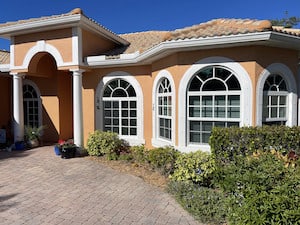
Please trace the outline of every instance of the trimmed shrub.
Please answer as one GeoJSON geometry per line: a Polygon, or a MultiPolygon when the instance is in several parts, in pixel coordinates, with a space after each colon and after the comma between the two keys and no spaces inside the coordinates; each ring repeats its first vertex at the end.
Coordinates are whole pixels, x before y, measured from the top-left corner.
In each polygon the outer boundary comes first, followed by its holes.
{"type": "Polygon", "coordinates": [[[96,130],[94,133],[90,134],[90,135],[87,142],[87,151],[89,155],[94,156],[102,156],[104,155],[110,159],[117,159],[120,152],[122,148],[122,140],[119,139],[118,134],[111,132],[107,132],[96,130]]]}
{"type": "Polygon", "coordinates": [[[287,165],[285,161],[278,153],[273,151],[273,153],[262,153],[247,157],[239,157],[239,159],[223,167],[223,174],[217,178],[218,185],[229,195],[228,210],[228,219],[231,224],[243,224],[248,225],[253,224],[300,224],[300,169],[290,164],[287,165]]]}
{"type": "Polygon", "coordinates": [[[185,182],[171,181],[168,185],[168,190],[176,199],[182,206],[186,210],[194,216],[198,220],[203,223],[218,224],[224,224],[227,210],[226,205],[226,196],[220,191],[206,187],[202,187],[191,182],[185,182]]]}
{"type": "Polygon", "coordinates": [[[191,181],[194,183],[200,184],[203,186],[209,186],[215,170],[215,164],[211,154],[206,152],[200,151],[195,151],[197,152],[184,153],[180,154],[177,159],[175,163],[175,168],[174,173],[169,177],[173,180],[178,181],[191,181]]]}
{"type": "Polygon", "coordinates": [[[298,155],[300,151],[300,127],[272,126],[264,126],[262,127],[246,127],[240,128],[236,127],[224,128],[214,127],[211,134],[209,143],[211,147],[211,151],[214,156],[217,163],[222,164],[227,163],[234,160],[238,156],[245,156],[250,155],[257,150],[269,151],[273,149],[282,153],[287,154],[290,150],[294,150],[298,155]]]}
{"type": "Polygon", "coordinates": [[[147,159],[152,168],[160,171],[160,173],[164,175],[168,175],[173,173],[174,169],[175,162],[180,153],[172,147],[160,147],[162,148],[157,148],[147,151],[147,159]]]}

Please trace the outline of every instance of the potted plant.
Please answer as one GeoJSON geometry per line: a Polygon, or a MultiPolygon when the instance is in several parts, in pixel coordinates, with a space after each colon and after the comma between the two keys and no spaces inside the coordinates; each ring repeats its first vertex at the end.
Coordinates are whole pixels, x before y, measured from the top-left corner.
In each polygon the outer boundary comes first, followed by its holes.
{"type": "Polygon", "coordinates": [[[57,156],[60,156],[61,155],[61,151],[62,145],[63,145],[65,141],[60,139],[57,144],[54,145],[54,151],[57,156]]]}
{"type": "Polygon", "coordinates": [[[38,147],[40,144],[40,138],[43,134],[43,130],[45,129],[45,126],[36,127],[26,126],[25,127],[25,139],[27,143],[27,145],[31,148],[38,147]]]}
{"type": "Polygon", "coordinates": [[[62,158],[66,159],[75,157],[77,146],[75,145],[73,140],[72,139],[68,139],[70,140],[64,141],[60,140],[58,144],[59,144],[60,148],[61,158],[62,158]]]}

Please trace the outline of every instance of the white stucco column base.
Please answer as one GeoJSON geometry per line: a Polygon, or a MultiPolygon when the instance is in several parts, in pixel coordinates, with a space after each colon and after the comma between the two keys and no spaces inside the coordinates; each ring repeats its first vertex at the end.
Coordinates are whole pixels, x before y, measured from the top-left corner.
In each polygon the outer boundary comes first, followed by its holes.
{"type": "Polygon", "coordinates": [[[72,73],[73,71],[73,126],[74,144],[75,144],[80,148],[84,147],[83,140],[83,118],[82,97],[82,74],[85,70],[71,70],[72,73]]]}
{"type": "Polygon", "coordinates": [[[24,139],[24,118],[23,99],[23,75],[19,74],[12,74],[13,76],[13,117],[14,137],[14,142],[23,141],[24,139]]]}

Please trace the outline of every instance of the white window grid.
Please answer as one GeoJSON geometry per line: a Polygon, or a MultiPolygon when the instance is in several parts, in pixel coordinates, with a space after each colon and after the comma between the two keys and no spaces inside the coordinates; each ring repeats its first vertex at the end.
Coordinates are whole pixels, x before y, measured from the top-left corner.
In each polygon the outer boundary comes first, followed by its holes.
{"type": "Polygon", "coordinates": [[[265,91],[264,93],[263,108],[263,122],[278,122],[282,121],[283,123],[287,121],[287,116],[288,112],[287,111],[288,107],[287,106],[288,92],[284,91],[277,92],[275,91],[265,91]]]}
{"type": "Polygon", "coordinates": [[[23,98],[24,116],[24,123],[26,126],[35,127],[39,127],[39,99],[35,90],[31,85],[24,85],[23,88],[23,96],[26,96],[23,98]]]}
{"type": "Polygon", "coordinates": [[[128,136],[137,135],[137,106],[136,108],[137,103],[135,97],[121,98],[107,98],[103,98],[104,122],[104,130],[108,131],[108,130],[119,134],[123,136],[128,136]],[[110,106],[105,105],[109,102],[110,106]],[[124,104],[127,104],[127,107],[124,107],[124,104]]]}
{"type": "Polygon", "coordinates": [[[172,98],[170,94],[171,93],[159,93],[158,96],[157,113],[158,111],[158,119],[159,137],[164,139],[171,140],[172,136],[172,98]]]}
{"type": "Polygon", "coordinates": [[[172,139],[172,91],[170,82],[167,78],[163,78],[158,87],[157,92],[157,114],[158,120],[157,118],[158,128],[158,134],[159,138],[165,139],[169,141],[172,139]]]}
{"type": "Polygon", "coordinates": [[[239,126],[241,121],[240,116],[240,99],[241,91],[230,91],[226,92],[222,91],[204,92],[196,92],[188,92],[188,103],[187,122],[188,133],[187,137],[190,144],[201,143],[201,144],[206,143],[207,145],[207,140],[210,135],[212,127],[216,126],[225,127],[235,126],[239,126]],[[197,105],[190,105],[190,97],[198,97],[199,101],[197,105]],[[203,104],[203,97],[211,97],[212,101],[210,105],[203,104]],[[229,101],[230,97],[234,97],[238,97],[238,103],[230,104],[229,101]],[[195,142],[190,138],[194,135],[199,135],[199,142],[195,142]],[[216,101],[217,97],[222,97],[224,100],[223,104],[219,104],[216,101]],[[207,116],[206,111],[202,109],[207,109],[209,106],[211,115],[212,116],[207,116]],[[194,110],[197,107],[197,115],[191,115],[190,110],[194,110]],[[231,117],[231,113],[232,109],[234,109],[235,113],[238,113],[238,116],[231,117]],[[196,130],[191,127],[191,123],[199,124],[196,130]],[[220,108],[222,112],[223,116],[220,116],[220,108]],[[206,127],[209,126],[209,128],[206,127]]]}
{"type": "Polygon", "coordinates": [[[123,136],[137,136],[137,100],[135,91],[130,83],[122,79],[115,79],[108,83],[104,90],[105,95],[106,95],[103,99],[103,115],[104,125],[103,129],[106,131],[111,131],[123,136]],[[118,94],[114,96],[116,92],[120,92],[118,94]]]}
{"type": "Polygon", "coordinates": [[[277,124],[278,124],[279,121],[281,124],[285,124],[287,120],[287,113],[288,105],[287,107],[288,94],[286,82],[282,76],[277,74],[271,74],[266,80],[263,95],[263,120],[262,118],[263,123],[269,124],[273,122],[277,124]]]}

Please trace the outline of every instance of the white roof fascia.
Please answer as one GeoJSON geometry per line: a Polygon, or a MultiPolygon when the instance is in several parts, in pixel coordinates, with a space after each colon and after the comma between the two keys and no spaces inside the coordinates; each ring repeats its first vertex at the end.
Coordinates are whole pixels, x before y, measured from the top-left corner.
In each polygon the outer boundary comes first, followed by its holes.
{"type": "Polygon", "coordinates": [[[296,49],[300,51],[300,36],[293,36],[288,34],[275,32],[272,32],[271,35],[270,40],[274,43],[279,43],[284,47],[288,47],[296,49]]]}
{"type": "Polygon", "coordinates": [[[22,23],[18,23],[11,25],[0,27],[0,36],[6,37],[15,36],[20,34],[24,34],[31,33],[33,29],[38,29],[39,32],[45,30],[49,30],[49,27],[53,26],[56,29],[62,28],[69,27],[72,25],[76,25],[80,21],[81,15],[79,14],[75,14],[73,15],[64,16],[60,16],[53,18],[49,17],[49,18],[31,21],[26,22],[22,23]]]}
{"type": "Polygon", "coordinates": [[[10,70],[10,64],[0,64],[0,72],[9,72],[10,70]]]}
{"type": "Polygon", "coordinates": [[[258,32],[260,33],[243,34],[226,36],[198,38],[192,39],[175,40],[167,41],[163,42],[148,50],[131,58],[121,59],[123,58],[113,59],[106,59],[102,56],[92,56],[86,57],[86,62],[88,66],[95,67],[115,66],[127,64],[135,64],[143,62],[153,61],[170,54],[174,52],[182,51],[191,49],[195,50],[200,49],[227,47],[234,46],[249,45],[249,42],[257,42],[266,41],[270,39],[271,32],[258,32]]]}
{"type": "Polygon", "coordinates": [[[37,30],[39,32],[54,29],[59,29],[66,28],[74,26],[79,26],[84,27],[105,37],[117,43],[125,45],[130,44],[126,40],[122,38],[105,28],[101,25],[89,19],[85,16],[81,14],[75,14],[71,15],[59,16],[53,18],[49,17],[44,19],[43,18],[32,21],[22,23],[18,23],[11,25],[0,27],[0,37],[8,38],[12,36],[23,34],[32,33],[33,30],[37,30]]]}

